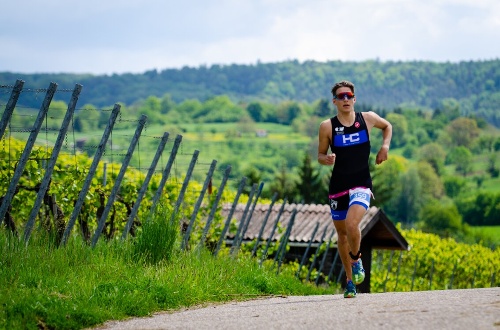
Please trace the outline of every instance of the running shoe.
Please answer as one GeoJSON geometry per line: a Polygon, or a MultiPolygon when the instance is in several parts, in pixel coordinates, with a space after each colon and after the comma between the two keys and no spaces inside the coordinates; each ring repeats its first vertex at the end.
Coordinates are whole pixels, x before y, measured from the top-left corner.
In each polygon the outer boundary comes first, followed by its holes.
{"type": "Polygon", "coordinates": [[[359,258],[356,262],[352,263],[351,262],[352,269],[352,273],[353,281],[355,284],[359,284],[363,282],[365,277],[365,273],[362,262],[361,258],[359,258]]]}
{"type": "Polygon", "coordinates": [[[347,283],[346,288],[344,292],[344,298],[355,298],[356,296],[356,288],[353,282],[349,280],[347,283]]]}

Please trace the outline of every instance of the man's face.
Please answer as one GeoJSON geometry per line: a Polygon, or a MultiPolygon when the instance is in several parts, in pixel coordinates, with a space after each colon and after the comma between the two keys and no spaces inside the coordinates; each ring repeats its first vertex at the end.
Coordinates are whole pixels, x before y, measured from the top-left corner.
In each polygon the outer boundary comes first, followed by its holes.
{"type": "Polygon", "coordinates": [[[354,104],[356,101],[356,99],[354,95],[349,87],[340,87],[336,92],[336,96],[337,97],[333,98],[333,104],[338,108],[336,109],[340,112],[346,112],[353,111],[354,109],[354,104]]]}

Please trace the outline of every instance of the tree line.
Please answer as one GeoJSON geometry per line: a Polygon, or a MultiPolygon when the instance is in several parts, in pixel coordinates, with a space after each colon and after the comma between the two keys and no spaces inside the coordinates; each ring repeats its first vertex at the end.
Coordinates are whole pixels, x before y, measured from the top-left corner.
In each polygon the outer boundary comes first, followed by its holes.
{"type": "MultiPolygon", "coordinates": [[[[378,109],[392,109],[403,106],[416,106],[432,109],[437,108],[444,100],[461,103],[461,115],[474,114],[483,118],[493,125],[500,127],[500,113],[497,108],[500,101],[500,59],[486,61],[450,62],[409,61],[401,62],[372,60],[357,62],[335,61],[322,62],[312,61],[300,62],[296,60],[274,63],[257,63],[253,65],[218,65],[147,71],[141,74],[124,74],[100,75],[63,73],[59,74],[22,74],[11,72],[0,72],[0,81],[2,85],[13,84],[16,79],[26,80],[28,88],[45,88],[52,81],[58,82],[61,87],[69,88],[78,83],[84,86],[80,99],[82,103],[103,107],[119,103],[131,105],[152,96],[161,97],[168,93],[177,104],[186,100],[197,100],[201,102],[224,94],[234,102],[264,101],[276,104],[282,101],[313,102],[322,99],[329,99],[331,86],[334,82],[345,79],[355,82],[358,102],[378,109]]],[[[35,93],[22,96],[22,101],[25,106],[38,107],[39,101],[35,93]]]]}

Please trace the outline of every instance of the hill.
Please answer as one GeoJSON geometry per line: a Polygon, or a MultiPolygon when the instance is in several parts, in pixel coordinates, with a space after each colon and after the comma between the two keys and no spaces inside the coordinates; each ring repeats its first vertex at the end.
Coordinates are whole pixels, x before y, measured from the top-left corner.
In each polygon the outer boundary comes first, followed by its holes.
{"type": "MultiPolygon", "coordinates": [[[[255,100],[276,102],[286,100],[305,102],[312,102],[321,99],[330,99],[330,87],[335,81],[346,79],[355,82],[358,103],[389,110],[402,106],[416,106],[431,109],[439,108],[443,101],[452,99],[459,103],[462,115],[476,115],[484,118],[495,126],[500,127],[500,114],[497,110],[500,103],[500,59],[495,60],[443,63],[418,61],[406,62],[387,62],[375,61],[351,62],[333,61],[325,62],[307,61],[302,63],[295,61],[249,65],[218,65],[147,71],[142,74],[87,75],[63,73],[59,74],[22,74],[11,72],[0,72],[0,85],[13,85],[17,79],[25,80],[27,88],[38,89],[47,87],[51,81],[58,83],[60,88],[72,88],[77,83],[83,85],[83,91],[80,97],[80,104],[91,104],[98,107],[108,106],[117,103],[129,105],[151,96],[159,97],[169,94],[176,103],[190,98],[204,101],[216,95],[228,95],[232,100],[246,102],[255,100]]],[[[37,108],[39,104],[36,93],[23,99],[24,105],[37,108]]]]}

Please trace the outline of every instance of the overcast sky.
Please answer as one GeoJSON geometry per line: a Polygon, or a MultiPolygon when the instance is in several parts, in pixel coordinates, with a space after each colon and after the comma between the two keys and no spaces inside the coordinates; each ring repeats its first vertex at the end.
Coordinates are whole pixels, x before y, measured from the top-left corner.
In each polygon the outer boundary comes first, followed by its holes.
{"type": "Polygon", "coordinates": [[[385,60],[428,60],[437,62],[500,59],[500,0],[355,0],[351,1],[321,0],[95,0],[74,1],[62,0],[25,0],[21,1],[3,1],[0,5],[0,70],[22,73],[90,73],[94,74],[141,73],[149,70],[200,66],[278,62],[289,60],[344,61],[385,60]]]}

